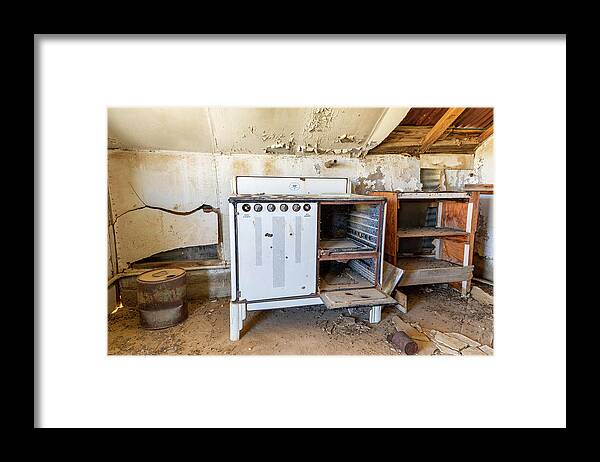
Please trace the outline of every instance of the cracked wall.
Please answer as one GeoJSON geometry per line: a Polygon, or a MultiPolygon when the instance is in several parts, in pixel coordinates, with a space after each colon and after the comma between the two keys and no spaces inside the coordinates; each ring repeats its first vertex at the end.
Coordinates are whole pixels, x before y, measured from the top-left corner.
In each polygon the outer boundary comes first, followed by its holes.
{"type": "Polygon", "coordinates": [[[200,207],[207,205],[214,207],[217,202],[217,187],[215,175],[214,157],[193,153],[108,150],[108,176],[111,217],[115,229],[117,262],[120,272],[131,263],[159,252],[184,247],[218,243],[218,215],[212,211],[208,213],[200,207]]]}
{"type": "Polygon", "coordinates": [[[110,201],[115,227],[118,265],[121,272],[130,263],[162,251],[183,247],[217,243],[219,235],[217,213],[206,213],[201,210],[187,216],[175,215],[151,208],[144,208],[144,204],[180,211],[191,210],[205,203],[215,208],[221,216],[222,257],[229,261],[228,198],[232,193],[232,182],[236,175],[349,177],[353,192],[362,194],[377,189],[412,191],[420,189],[418,158],[398,155],[378,155],[355,158],[347,156],[315,155],[306,156],[257,154],[215,155],[208,153],[189,153],[109,150],[109,179],[110,201]]]}

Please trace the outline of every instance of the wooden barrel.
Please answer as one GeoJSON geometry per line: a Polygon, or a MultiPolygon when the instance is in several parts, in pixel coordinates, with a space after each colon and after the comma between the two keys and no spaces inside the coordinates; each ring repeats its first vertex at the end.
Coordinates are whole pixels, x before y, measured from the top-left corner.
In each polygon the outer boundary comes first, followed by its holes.
{"type": "Polygon", "coordinates": [[[137,279],[137,296],[141,325],[145,329],[160,329],[173,326],[181,322],[187,318],[188,314],[186,300],[186,271],[181,268],[174,267],[168,268],[151,270],[140,275],[137,279]]]}

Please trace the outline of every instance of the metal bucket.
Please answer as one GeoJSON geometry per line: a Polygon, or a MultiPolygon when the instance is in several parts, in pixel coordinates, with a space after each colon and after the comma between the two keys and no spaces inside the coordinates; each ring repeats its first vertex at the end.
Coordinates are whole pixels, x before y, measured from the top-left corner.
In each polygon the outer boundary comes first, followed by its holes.
{"type": "Polygon", "coordinates": [[[185,320],[188,315],[186,300],[186,271],[177,267],[152,270],[141,274],[137,279],[137,296],[141,325],[145,329],[160,329],[173,326],[185,320]]]}

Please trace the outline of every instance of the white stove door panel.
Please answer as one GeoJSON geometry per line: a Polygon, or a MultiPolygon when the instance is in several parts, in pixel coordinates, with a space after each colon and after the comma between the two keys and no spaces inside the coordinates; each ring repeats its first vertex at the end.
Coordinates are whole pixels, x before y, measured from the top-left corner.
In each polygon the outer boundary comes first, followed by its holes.
{"type": "Polygon", "coordinates": [[[300,296],[314,294],[316,289],[317,206],[312,202],[310,211],[293,212],[290,203],[288,212],[281,212],[277,203],[277,209],[273,212],[267,211],[267,204],[263,204],[263,211],[257,212],[252,208],[248,213],[241,210],[241,203],[237,205],[237,221],[238,263],[240,299],[255,300],[300,296]]]}

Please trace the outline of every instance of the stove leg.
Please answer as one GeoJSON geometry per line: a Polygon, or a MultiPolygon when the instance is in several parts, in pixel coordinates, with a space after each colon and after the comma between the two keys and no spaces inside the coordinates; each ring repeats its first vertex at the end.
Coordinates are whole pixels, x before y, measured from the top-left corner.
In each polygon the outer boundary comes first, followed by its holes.
{"type": "Polygon", "coordinates": [[[240,332],[243,321],[240,318],[240,312],[239,303],[234,302],[230,302],[230,341],[238,341],[240,337],[240,332]]]}
{"type": "Polygon", "coordinates": [[[372,323],[377,323],[381,321],[381,318],[382,306],[374,306],[370,309],[369,314],[369,322],[372,323]]]}

